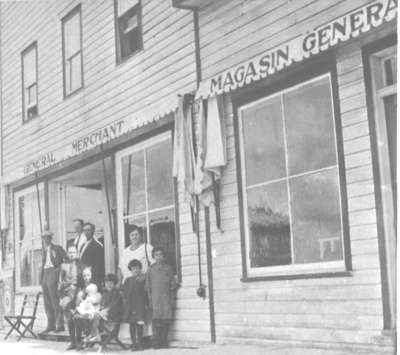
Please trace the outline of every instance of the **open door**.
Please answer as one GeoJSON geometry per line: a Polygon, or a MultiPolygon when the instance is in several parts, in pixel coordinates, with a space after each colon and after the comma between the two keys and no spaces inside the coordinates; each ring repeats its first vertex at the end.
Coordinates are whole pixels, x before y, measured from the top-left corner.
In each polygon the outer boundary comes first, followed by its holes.
{"type": "MultiPolygon", "coordinates": [[[[56,178],[49,182],[49,204],[51,207],[49,213],[50,224],[53,230],[57,231],[60,236],[60,244],[65,247],[69,241],[76,237],[73,227],[73,219],[79,219],[92,223],[96,226],[95,237],[104,247],[104,252],[106,272],[115,272],[115,261],[114,248],[110,228],[109,210],[107,204],[107,200],[102,161],[99,161],[56,178]]],[[[111,165],[111,158],[107,158],[105,161],[106,178],[111,201],[115,200],[113,193],[114,189],[110,188],[113,183],[111,165]]]]}

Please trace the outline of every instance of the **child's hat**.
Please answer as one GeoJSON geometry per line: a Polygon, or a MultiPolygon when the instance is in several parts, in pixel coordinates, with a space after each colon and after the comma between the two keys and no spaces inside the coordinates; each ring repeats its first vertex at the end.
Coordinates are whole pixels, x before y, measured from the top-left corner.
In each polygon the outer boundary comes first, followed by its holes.
{"type": "Polygon", "coordinates": [[[105,278],[105,281],[110,281],[114,283],[115,284],[116,284],[118,280],[117,279],[116,275],[109,273],[111,274],[107,274],[105,278]]]}

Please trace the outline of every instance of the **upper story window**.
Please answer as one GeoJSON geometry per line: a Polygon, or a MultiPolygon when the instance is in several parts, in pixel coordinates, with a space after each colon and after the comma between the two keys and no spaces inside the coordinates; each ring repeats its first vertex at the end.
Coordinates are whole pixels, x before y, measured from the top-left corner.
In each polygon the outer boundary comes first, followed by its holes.
{"type": "Polygon", "coordinates": [[[143,49],[141,9],[141,0],[115,0],[116,24],[116,36],[117,58],[118,62],[123,61],[136,52],[143,49]]]}
{"type": "Polygon", "coordinates": [[[320,273],[324,271],[344,271],[343,216],[335,124],[330,75],[327,74],[279,92],[258,101],[252,102],[239,108],[239,115],[241,159],[243,163],[242,178],[243,201],[245,236],[246,272],[248,276],[273,276],[278,275],[320,273]]]}
{"type": "Polygon", "coordinates": [[[23,51],[21,55],[22,57],[22,90],[23,122],[26,122],[38,115],[38,84],[37,61],[37,46],[36,42],[35,42],[23,51]]]}
{"type": "Polygon", "coordinates": [[[82,45],[82,34],[81,11],[80,4],[66,16],[62,20],[63,46],[63,62],[64,84],[64,96],[67,96],[83,87],[83,68],[82,45]]]}

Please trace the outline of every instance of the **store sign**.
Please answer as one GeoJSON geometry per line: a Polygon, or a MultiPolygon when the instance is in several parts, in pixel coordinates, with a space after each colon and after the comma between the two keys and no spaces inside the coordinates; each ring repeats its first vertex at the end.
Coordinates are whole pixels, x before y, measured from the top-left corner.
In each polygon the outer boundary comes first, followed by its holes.
{"type": "Polygon", "coordinates": [[[197,95],[199,97],[205,97],[230,91],[266,77],[287,67],[295,63],[327,50],[337,44],[358,36],[393,19],[397,16],[397,0],[376,0],[329,23],[319,27],[284,44],[272,49],[245,63],[201,83],[197,95]]]}
{"type": "Polygon", "coordinates": [[[125,132],[124,128],[126,124],[124,120],[122,120],[117,122],[93,132],[88,135],[76,140],[72,142],[72,148],[73,154],[78,154],[86,151],[99,145],[107,142],[112,139],[117,138],[125,132]]]}
{"type": "Polygon", "coordinates": [[[178,103],[177,98],[177,94],[171,94],[170,96],[150,107],[126,119],[119,120],[89,133],[56,150],[47,153],[25,164],[21,170],[16,171],[3,179],[3,184],[7,184],[38,171],[48,168],[67,159],[83,153],[100,145],[104,144],[125,134],[143,125],[156,120],[169,114],[175,111],[178,103]]]}
{"type": "Polygon", "coordinates": [[[53,152],[50,152],[28,163],[24,166],[24,173],[25,175],[29,174],[38,170],[44,169],[53,165],[58,161],[55,157],[53,152]]]}

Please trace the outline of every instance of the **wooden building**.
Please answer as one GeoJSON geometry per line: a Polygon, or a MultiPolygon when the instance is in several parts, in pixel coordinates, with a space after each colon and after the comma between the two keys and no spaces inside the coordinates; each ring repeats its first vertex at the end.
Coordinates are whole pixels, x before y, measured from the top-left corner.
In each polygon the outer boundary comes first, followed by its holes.
{"type": "Polygon", "coordinates": [[[322,347],[366,348],[374,352],[392,350],[396,329],[396,204],[397,0],[332,0],[266,1],[155,0],[55,1],[1,3],[1,98],[3,273],[17,307],[21,293],[38,291],[38,267],[40,263],[40,244],[37,239],[41,221],[56,233],[60,245],[67,241],[73,217],[94,221],[104,242],[107,271],[113,272],[122,249],[126,246],[125,225],[140,224],[147,232],[148,242],[164,244],[180,280],[173,338],[179,341],[307,344],[322,347]],[[186,204],[184,187],[172,179],[172,139],[178,95],[191,94],[203,104],[216,95],[220,103],[226,135],[227,164],[221,173],[219,210],[222,224],[217,228],[215,207],[200,209],[199,235],[193,232],[190,207],[186,204]],[[195,295],[200,283],[206,285],[206,298],[195,295]],[[38,210],[37,193],[43,203],[38,210]]]}

